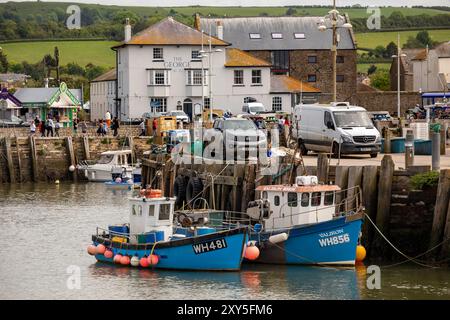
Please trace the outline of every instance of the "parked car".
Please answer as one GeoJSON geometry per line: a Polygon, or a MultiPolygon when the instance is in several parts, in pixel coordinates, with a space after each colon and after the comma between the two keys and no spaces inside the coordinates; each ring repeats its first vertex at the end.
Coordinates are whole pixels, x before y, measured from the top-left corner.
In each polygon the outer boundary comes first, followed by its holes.
{"type": "Polygon", "coordinates": [[[178,122],[189,123],[190,121],[189,117],[184,111],[180,110],[173,110],[175,111],[171,111],[166,114],[168,116],[175,116],[177,121],[178,122]]]}
{"type": "Polygon", "coordinates": [[[264,152],[267,147],[267,141],[266,136],[263,131],[257,128],[253,121],[243,118],[217,118],[213,124],[213,128],[205,130],[204,136],[205,148],[215,139],[221,139],[222,145],[222,155],[227,155],[226,159],[230,159],[229,155],[232,151],[234,155],[233,159],[237,159],[243,156],[245,159],[251,156],[258,156],[262,149],[264,148],[264,152]]]}
{"type": "Polygon", "coordinates": [[[392,118],[388,111],[375,111],[373,112],[368,112],[369,116],[370,116],[372,121],[391,121],[392,119],[392,118]]]}
{"type": "Polygon", "coordinates": [[[143,119],[146,119],[158,117],[167,115],[167,113],[165,112],[145,112],[142,116],[143,119]]]}
{"type": "MultiPolygon", "coordinates": [[[[381,136],[378,130],[374,126],[367,112],[364,108],[357,106],[352,106],[346,102],[326,104],[298,105],[294,108],[294,120],[297,121],[298,130],[292,130],[293,135],[298,141],[301,153],[305,154],[310,150],[318,152],[332,152],[334,156],[340,154],[368,154],[372,157],[376,157],[381,148],[381,136]]],[[[293,128],[297,128],[295,122],[293,128]]]]}
{"type": "Polygon", "coordinates": [[[12,119],[0,119],[0,126],[12,126],[10,127],[19,126],[30,126],[30,123],[27,122],[16,116],[12,115],[11,118],[12,119]]]}
{"type": "Polygon", "coordinates": [[[266,112],[266,108],[264,106],[261,102],[250,102],[248,103],[244,103],[242,110],[243,113],[247,113],[252,115],[256,115],[261,113],[265,113],[266,112]]]}

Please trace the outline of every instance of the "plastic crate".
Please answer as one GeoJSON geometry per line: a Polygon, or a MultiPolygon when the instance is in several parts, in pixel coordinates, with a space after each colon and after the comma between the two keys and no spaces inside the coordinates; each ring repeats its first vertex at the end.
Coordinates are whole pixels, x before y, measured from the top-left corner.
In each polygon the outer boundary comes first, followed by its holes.
{"type": "Polygon", "coordinates": [[[153,231],[146,233],[137,235],[137,240],[139,244],[148,243],[154,243],[158,241],[163,241],[164,239],[164,231],[153,231]]]}
{"type": "Polygon", "coordinates": [[[432,142],[433,141],[429,140],[418,139],[414,141],[414,154],[417,155],[431,155],[432,153],[432,142]]]}

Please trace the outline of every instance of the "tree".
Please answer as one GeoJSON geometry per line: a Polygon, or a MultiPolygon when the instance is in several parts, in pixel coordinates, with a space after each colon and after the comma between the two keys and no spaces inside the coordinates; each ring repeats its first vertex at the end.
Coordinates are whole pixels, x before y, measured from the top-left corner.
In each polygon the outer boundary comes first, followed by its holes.
{"type": "Polygon", "coordinates": [[[435,44],[433,40],[431,38],[428,32],[429,31],[424,30],[423,31],[419,31],[416,36],[417,41],[419,41],[425,48],[428,44],[428,46],[431,47],[435,44]]]}
{"type": "Polygon", "coordinates": [[[386,50],[386,58],[389,58],[398,53],[398,49],[397,45],[393,42],[392,41],[387,45],[386,50]]]}
{"type": "Polygon", "coordinates": [[[4,50],[0,50],[0,73],[7,73],[9,68],[9,63],[6,54],[2,51],[4,50]]]}
{"type": "Polygon", "coordinates": [[[286,15],[289,16],[293,16],[297,13],[296,9],[295,9],[291,7],[289,7],[286,12],[286,15]]]}
{"type": "Polygon", "coordinates": [[[376,88],[381,90],[386,91],[390,90],[390,76],[388,71],[386,70],[377,70],[375,73],[371,74],[370,78],[371,80],[371,85],[376,88]]]}

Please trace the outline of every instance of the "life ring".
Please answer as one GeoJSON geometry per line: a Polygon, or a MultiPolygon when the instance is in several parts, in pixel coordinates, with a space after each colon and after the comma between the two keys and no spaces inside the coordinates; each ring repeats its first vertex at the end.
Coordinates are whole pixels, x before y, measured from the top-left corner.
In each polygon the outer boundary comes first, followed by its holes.
{"type": "Polygon", "coordinates": [[[186,190],[186,200],[189,202],[194,202],[194,201],[203,190],[203,184],[201,179],[197,177],[191,177],[188,182],[186,190]]]}
{"type": "Polygon", "coordinates": [[[176,198],[176,205],[180,206],[186,198],[186,184],[185,179],[183,176],[179,176],[175,179],[174,186],[174,194],[176,198]]]}

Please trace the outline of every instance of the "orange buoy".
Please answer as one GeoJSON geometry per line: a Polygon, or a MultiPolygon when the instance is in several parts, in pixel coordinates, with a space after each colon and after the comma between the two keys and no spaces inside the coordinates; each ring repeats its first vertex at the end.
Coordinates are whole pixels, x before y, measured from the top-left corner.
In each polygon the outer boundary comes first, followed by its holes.
{"type": "Polygon", "coordinates": [[[158,256],[153,254],[152,253],[149,257],[148,255],[147,261],[148,259],[148,264],[150,265],[154,265],[158,264],[159,260],[158,256]]]}
{"type": "Polygon", "coordinates": [[[112,251],[108,249],[108,251],[107,249],[104,253],[105,258],[108,258],[109,259],[113,257],[113,253],[112,251]]]}
{"type": "Polygon", "coordinates": [[[129,265],[130,263],[130,258],[127,256],[122,256],[120,260],[120,263],[123,265],[129,265]]]}
{"type": "Polygon", "coordinates": [[[122,255],[118,254],[114,256],[113,261],[114,263],[119,264],[121,263],[122,255]]]}
{"type": "Polygon", "coordinates": [[[146,257],[142,257],[140,260],[140,266],[143,267],[148,267],[149,265],[148,258],[146,257]]]}
{"type": "Polygon", "coordinates": [[[87,251],[89,255],[95,255],[97,251],[96,250],[96,246],[91,244],[91,246],[90,244],[87,248],[87,251]]]}
{"type": "Polygon", "coordinates": [[[98,244],[96,248],[96,253],[99,254],[104,254],[106,250],[106,247],[102,244],[98,244]]]}
{"type": "Polygon", "coordinates": [[[362,262],[365,259],[366,255],[366,251],[364,247],[362,245],[358,245],[356,249],[356,259],[354,259],[358,262],[362,262]]]}
{"type": "Polygon", "coordinates": [[[245,258],[249,260],[255,260],[259,257],[260,251],[257,246],[252,245],[254,246],[248,246],[245,251],[245,258]]]}

